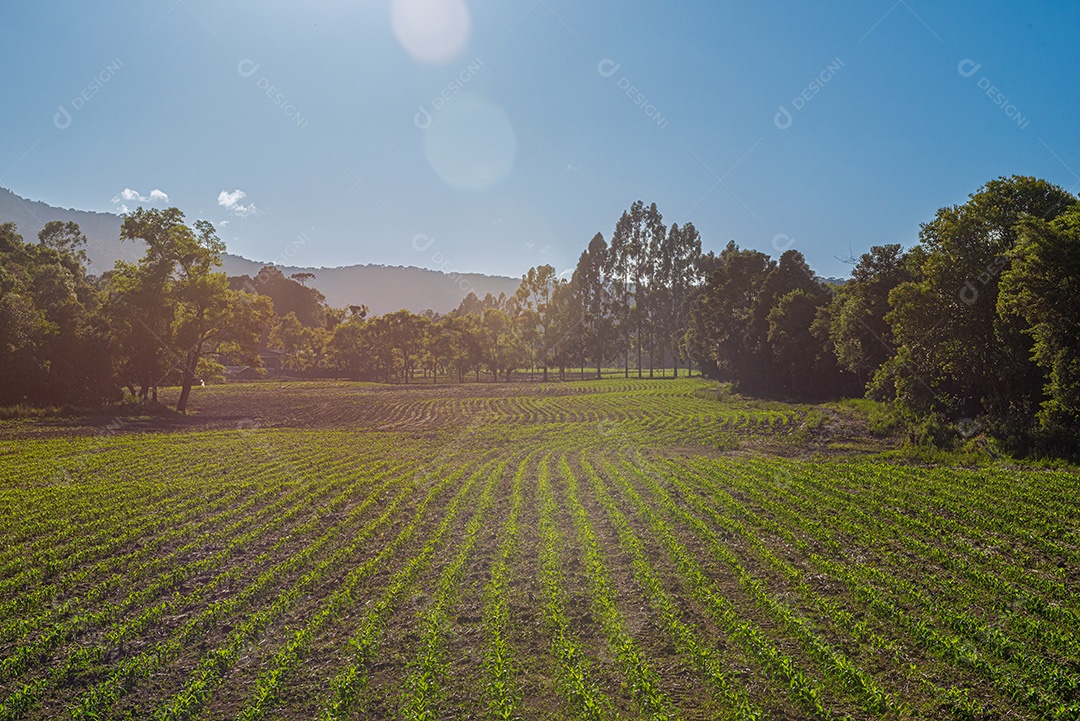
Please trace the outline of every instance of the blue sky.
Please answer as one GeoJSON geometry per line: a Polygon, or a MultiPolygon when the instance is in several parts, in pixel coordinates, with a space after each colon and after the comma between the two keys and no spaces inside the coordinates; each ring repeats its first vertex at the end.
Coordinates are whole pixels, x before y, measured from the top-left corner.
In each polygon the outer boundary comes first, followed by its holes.
{"type": "Polygon", "coordinates": [[[656,202],[666,222],[695,222],[707,248],[720,249],[729,239],[768,252],[797,247],[822,275],[847,275],[845,259],[883,242],[911,244],[938,207],[962,201],[988,179],[1014,173],[1040,176],[1075,192],[1080,186],[1076,120],[1080,113],[1080,6],[1063,2],[699,2],[516,0],[331,0],[321,2],[166,0],[101,4],[81,2],[19,3],[6,8],[0,31],[6,111],[0,117],[0,186],[55,205],[98,211],[168,204],[214,222],[230,251],[259,260],[316,266],[379,263],[518,276],[540,262],[570,269],[594,232],[608,237],[620,213],[634,201],[656,202]]]}

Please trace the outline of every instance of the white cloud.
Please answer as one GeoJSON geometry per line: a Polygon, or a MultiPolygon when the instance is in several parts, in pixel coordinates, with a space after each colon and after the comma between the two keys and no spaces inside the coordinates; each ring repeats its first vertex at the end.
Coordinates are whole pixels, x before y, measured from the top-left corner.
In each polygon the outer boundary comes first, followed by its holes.
{"type": "Polygon", "coordinates": [[[122,191],[112,198],[112,204],[120,204],[120,210],[124,213],[128,212],[127,207],[122,201],[146,203],[156,203],[158,202],[167,203],[169,199],[167,194],[159,189],[155,189],[150,192],[148,196],[144,196],[137,191],[126,186],[122,191]]]}
{"type": "Polygon", "coordinates": [[[235,207],[235,205],[247,195],[244,191],[238,189],[230,193],[230,192],[224,190],[220,192],[217,200],[218,204],[224,207],[229,208],[235,207]]]}
{"type": "Polygon", "coordinates": [[[217,200],[218,204],[236,215],[241,216],[256,215],[260,212],[252,202],[247,205],[240,204],[247,194],[239,188],[231,192],[223,190],[219,193],[217,200]]]}

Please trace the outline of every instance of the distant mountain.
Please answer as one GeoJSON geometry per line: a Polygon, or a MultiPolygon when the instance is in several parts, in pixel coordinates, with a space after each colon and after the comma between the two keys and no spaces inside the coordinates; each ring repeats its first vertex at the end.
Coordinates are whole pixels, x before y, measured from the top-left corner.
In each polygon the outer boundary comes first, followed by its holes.
{"type": "MultiPolygon", "coordinates": [[[[479,274],[458,274],[452,276],[442,272],[412,267],[369,265],[355,265],[335,268],[279,267],[286,276],[301,272],[315,273],[316,279],[310,283],[322,292],[331,306],[340,308],[352,304],[366,304],[372,314],[381,314],[405,308],[416,313],[429,309],[444,312],[454,309],[470,291],[482,298],[486,293],[511,295],[518,287],[520,279],[479,274]]],[[[14,221],[24,239],[33,241],[46,222],[57,220],[77,222],[88,239],[87,250],[91,273],[98,274],[110,269],[118,259],[136,261],[145,253],[143,244],[119,241],[122,218],[116,214],[57,208],[42,202],[25,199],[4,188],[0,188],[0,222],[14,221]]],[[[244,275],[255,276],[265,263],[226,253],[223,257],[223,268],[229,276],[244,275]]]]}
{"type": "MultiPolygon", "coordinates": [[[[316,279],[309,283],[323,293],[331,306],[341,308],[351,304],[366,304],[371,313],[377,315],[405,308],[415,312],[431,309],[442,313],[455,309],[470,291],[482,299],[487,293],[512,295],[518,288],[521,280],[508,277],[477,274],[459,274],[452,276],[442,272],[414,267],[369,265],[354,265],[340,268],[322,268],[277,266],[287,276],[300,272],[312,272],[316,279]]],[[[223,260],[224,269],[229,276],[246,275],[254,277],[265,264],[226,254],[223,260]]]]}
{"type": "Polygon", "coordinates": [[[144,249],[141,244],[119,241],[121,218],[116,214],[57,208],[42,202],[25,199],[4,188],[0,188],[0,222],[15,221],[19,232],[26,241],[35,242],[39,232],[49,220],[76,221],[88,239],[86,250],[91,263],[90,273],[99,274],[111,268],[119,258],[134,261],[142,256],[144,249]]]}

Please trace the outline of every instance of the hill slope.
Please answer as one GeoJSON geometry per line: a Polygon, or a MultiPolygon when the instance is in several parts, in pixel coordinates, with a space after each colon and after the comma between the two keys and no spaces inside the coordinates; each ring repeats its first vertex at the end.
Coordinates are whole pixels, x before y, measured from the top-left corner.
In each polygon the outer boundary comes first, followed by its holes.
{"type": "MultiPolygon", "coordinates": [[[[405,308],[414,312],[422,312],[428,309],[444,312],[454,309],[470,291],[482,298],[486,293],[511,295],[519,286],[521,280],[507,277],[476,274],[449,275],[442,272],[414,267],[370,265],[355,265],[335,268],[322,268],[277,266],[287,276],[299,272],[312,272],[317,277],[310,283],[322,292],[331,306],[340,308],[352,304],[364,304],[376,315],[405,308]]],[[[223,259],[223,266],[228,275],[254,275],[266,264],[227,254],[223,259]]]]}
{"type": "MultiPolygon", "coordinates": [[[[325,295],[329,304],[335,307],[344,307],[351,304],[366,304],[374,315],[404,308],[418,313],[430,309],[440,312],[452,311],[471,290],[482,298],[486,293],[511,295],[517,288],[520,280],[508,277],[473,274],[448,275],[442,272],[413,267],[359,264],[339,268],[279,267],[287,275],[299,272],[312,272],[317,277],[312,284],[325,295]]],[[[91,273],[99,274],[111,268],[118,259],[137,261],[145,251],[141,244],[119,241],[122,218],[116,214],[58,208],[39,201],[25,199],[6,189],[0,187],[0,222],[14,221],[24,239],[33,240],[44,225],[53,220],[77,222],[88,239],[87,249],[91,273]]],[[[223,258],[224,271],[230,276],[246,274],[253,277],[265,263],[226,253],[223,258]]]]}
{"type": "Polygon", "coordinates": [[[33,241],[47,222],[55,220],[77,222],[88,239],[86,251],[91,262],[90,273],[99,274],[111,268],[118,259],[134,261],[141,257],[144,249],[138,244],[120,242],[119,237],[122,219],[117,214],[58,208],[39,201],[25,199],[4,188],[0,188],[0,222],[15,222],[21,235],[28,241],[33,241]]]}

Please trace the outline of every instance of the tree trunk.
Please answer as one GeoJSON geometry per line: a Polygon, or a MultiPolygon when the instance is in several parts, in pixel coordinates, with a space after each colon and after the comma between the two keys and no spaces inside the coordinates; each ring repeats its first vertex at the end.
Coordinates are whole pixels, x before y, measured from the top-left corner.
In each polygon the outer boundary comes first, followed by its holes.
{"type": "Polygon", "coordinates": [[[625,378],[629,379],[629,368],[630,346],[630,340],[628,328],[624,336],[624,374],[625,378]]]}
{"type": "Polygon", "coordinates": [[[186,412],[188,400],[195,376],[194,369],[199,357],[199,350],[193,350],[188,353],[182,376],[182,388],[180,396],[177,403],[177,411],[182,413],[186,412]]]}
{"type": "MultiPolygon", "coordinates": [[[[660,352],[659,374],[661,378],[665,377],[666,371],[666,362],[665,353],[662,349],[660,352]]],[[[652,372],[652,369],[649,370],[652,372]]]]}
{"type": "Polygon", "coordinates": [[[650,364],[649,371],[649,377],[650,379],[654,378],[655,357],[655,345],[652,331],[650,329],[649,336],[649,360],[650,364]]]}
{"type": "Polygon", "coordinates": [[[637,343],[637,376],[639,380],[643,377],[642,372],[642,346],[641,339],[640,326],[638,330],[637,343]]]}

